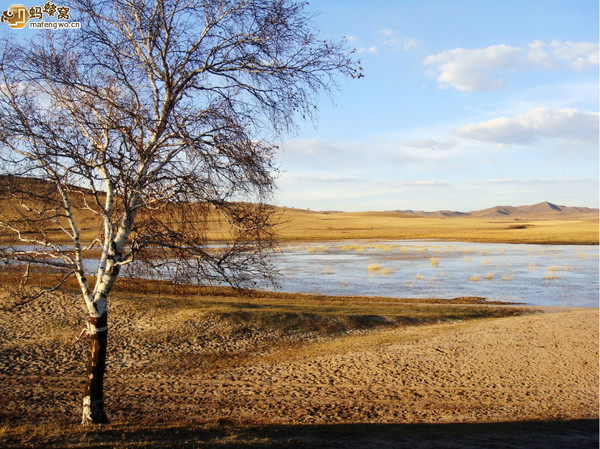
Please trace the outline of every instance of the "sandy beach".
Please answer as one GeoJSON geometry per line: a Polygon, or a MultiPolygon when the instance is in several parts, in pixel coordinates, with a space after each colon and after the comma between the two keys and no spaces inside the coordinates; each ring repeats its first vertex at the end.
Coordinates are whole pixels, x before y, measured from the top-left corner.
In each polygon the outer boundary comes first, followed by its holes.
{"type": "MultiPolygon", "coordinates": [[[[220,413],[233,419],[282,423],[370,422],[375,423],[495,422],[517,420],[542,420],[592,418],[597,417],[598,391],[597,312],[587,310],[502,319],[474,323],[433,326],[423,329],[395,330],[381,335],[382,341],[356,337],[355,347],[347,347],[348,352],[321,355],[302,360],[253,367],[216,375],[208,381],[194,386],[201,399],[198,414],[207,408],[210,415],[220,413]],[[243,401],[231,402],[237,394],[243,401]]],[[[193,379],[186,379],[186,385],[194,385],[193,379]]]]}
{"type": "MultiPolygon", "coordinates": [[[[546,422],[598,419],[598,309],[544,309],[533,314],[416,326],[380,327],[339,337],[315,337],[308,334],[283,356],[268,343],[274,338],[250,327],[228,339],[232,334],[208,316],[198,316],[192,321],[193,311],[173,310],[167,313],[151,310],[143,314],[133,314],[126,304],[118,303],[111,309],[110,353],[106,381],[107,407],[113,424],[132,422],[149,426],[197,424],[260,426],[381,425],[546,422]],[[233,354],[234,361],[224,368],[208,369],[189,355],[217,349],[233,354]],[[237,365],[234,354],[245,345],[252,348],[253,355],[237,365]],[[166,338],[150,338],[158,332],[166,338]]],[[[33,303],[14,313],[0,312],[0,426],[7,445],[16,438],[8,429],[49,422],[66,427],[78,424],[87,342],[72,343],[81,325],[75,297],[62,296],[49,303],[33,303]]]]}

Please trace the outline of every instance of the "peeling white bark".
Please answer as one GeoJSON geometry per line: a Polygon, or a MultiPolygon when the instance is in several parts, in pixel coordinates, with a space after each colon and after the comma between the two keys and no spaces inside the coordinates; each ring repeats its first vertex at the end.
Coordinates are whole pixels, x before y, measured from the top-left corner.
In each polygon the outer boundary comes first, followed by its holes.
{"type": "Polygon", "coordinates": [[[83,407],[82,420],[81,424],[84,425],[91,423],[92,423],[91,397],[86,395],[83,399],[83,407]]]}
{"type": "Polygon", "coordinates": [[[94,424],[97,423],[95,419],[99,414],[104,414],[104,404],[103,400],[92,401],[90,396],[85,396],[83,399],[83,406],[82,419],[81,424],[84,425],[94,424]]]}

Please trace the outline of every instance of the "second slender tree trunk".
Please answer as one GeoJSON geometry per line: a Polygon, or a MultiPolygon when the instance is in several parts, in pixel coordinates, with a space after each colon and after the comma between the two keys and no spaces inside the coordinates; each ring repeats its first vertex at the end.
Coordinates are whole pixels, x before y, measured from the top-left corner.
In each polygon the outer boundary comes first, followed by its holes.
{"type": "Polygon", "coordinates": [[[106,363],[107,341],[107,315],[106,313],[100,317],[90,317],[90,325],[89,330],[91,346],[87,367],[85,388],[84,391],[82,424],[104,424],[108,423],[108,419],[104,407],[103,383],[106,363]]]}

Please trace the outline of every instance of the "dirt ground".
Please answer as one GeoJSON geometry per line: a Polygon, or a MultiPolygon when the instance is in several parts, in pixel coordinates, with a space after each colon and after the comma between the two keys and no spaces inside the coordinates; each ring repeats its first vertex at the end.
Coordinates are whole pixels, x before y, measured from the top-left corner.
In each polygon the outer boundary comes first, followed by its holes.
{"type": "Polygon", "coordinates": [[[598,309],[556,309],[537,314],[407,327],[384,327],[337,337],[308,335],[282,345],[277,338],[249,325],[235,328],[208,315],[196,316],[186,310],[134,312],[118,303],[110,311],[108,370],[105,383],[106,405],[112,425],[85,432],[78,425],[87,346],[84,338],[73,344],[82,324],[76,298],[61,295],[49,303],[34,302],[15,313],[0,312],[0,446],[11,447],[376,447],[516,447],[598,447],[598,327],[598,309]]]}

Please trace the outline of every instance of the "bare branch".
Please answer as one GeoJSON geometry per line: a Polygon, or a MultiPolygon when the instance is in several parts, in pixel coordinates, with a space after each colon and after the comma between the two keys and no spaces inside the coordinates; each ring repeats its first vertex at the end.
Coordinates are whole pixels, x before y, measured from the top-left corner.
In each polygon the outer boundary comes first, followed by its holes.
{"type": "Polygon", "coordinates": [[[1,254],[4,259],[23,264],[40,264],[74,273],[90,316],[103,316],[106,300],[122,267],[133,273],[143,265],[160,270],[176,265],[181,282],[227,282],[238,286],[273,277],[269,254],[275,246],[273,211],[266,205],[275,187],[274,145],[269,142],[281,132],[291,130],[298,119],[313,116],[315,96],[335,89],[338,75],[357,75],[357,65],[343,44],[318,40],[304,3],[291,0],[72,0],[73,12],[78,14],[83,25],[77,33],[39,33],[28,43],[0,41],[0,115],[3,125],[0,135],[0,174],[12,175],[0,183],[0,197],[8,206],[0,212],[0,236],[11,243],[1,254]],[[227,242],[216,248],[210,241],[218,238],[227,242]],[[93,283],[87,272],[96,274],[93,283]]]}
{"type": "MultiPolygon", "coordinates": [[[[10,287],[5,287],[9,292],[10,295],[19,299],[18,301],[6,306],[1,306],[0,309],[7,311],[12,311],[31,303],[60,289],[63,285],[73,273],[72,272],[65,275],[51,287],[47,288],[38,288],[37,291],[31,289],[27,289],[26,284],[27,280],[24,276],[24,282],[20,284],[16,290],[10,290],[10,287]]],[[[27,264],[26,276],[29,277],[29,264],[27,264]]]]}

